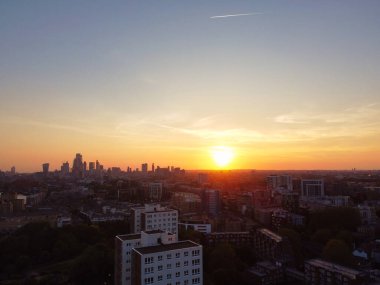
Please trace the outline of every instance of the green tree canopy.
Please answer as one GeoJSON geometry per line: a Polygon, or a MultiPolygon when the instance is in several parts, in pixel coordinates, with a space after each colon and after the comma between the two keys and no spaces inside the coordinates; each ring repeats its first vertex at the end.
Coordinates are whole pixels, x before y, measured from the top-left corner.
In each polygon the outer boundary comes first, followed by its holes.
{"type": "Polygon", "coordinates": [[[336,239],[331,239],[326,245],[323,250],[322,257],[327,260],[333,262],[344,265],[353,265],[353,257],[350,249],[346,243],[344,241],[336,239]]]}

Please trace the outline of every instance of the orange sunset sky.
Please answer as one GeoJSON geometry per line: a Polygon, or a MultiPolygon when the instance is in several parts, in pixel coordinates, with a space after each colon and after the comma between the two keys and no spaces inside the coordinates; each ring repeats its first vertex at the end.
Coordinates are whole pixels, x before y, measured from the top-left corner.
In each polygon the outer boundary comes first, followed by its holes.
{"type": "Polygon", "coordinates": [[[66,161],[71,162],[78,151],[87,162],[98,160],[107,167],[140,167],[145,162],[163,166],[173,165],[188,169],[380,169],[380,1],[239,1],[214,0],[210,1],[149,1],[0,1],[0,169],[4,171],[15,165],[18,172],[40,171],[42,163],[49,162],[53,171],[66,161]],[[218,146],[229,153],[228,163],[218,163],[214,153],[218,146]]]}

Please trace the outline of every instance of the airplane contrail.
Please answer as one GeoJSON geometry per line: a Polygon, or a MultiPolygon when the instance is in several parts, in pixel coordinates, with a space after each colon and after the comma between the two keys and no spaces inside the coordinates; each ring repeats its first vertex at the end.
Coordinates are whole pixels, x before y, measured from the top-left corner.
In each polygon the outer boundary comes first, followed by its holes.
{"type": "Polygon", "coordinates": [[[211,16],[210,19],[226,18],[231,17],[249,16],[256,15],[261,15],[265,13],[261,13],[255,12],[256,13],[252,13],[236,14],[229,14],[225,15],[211,16]]]}

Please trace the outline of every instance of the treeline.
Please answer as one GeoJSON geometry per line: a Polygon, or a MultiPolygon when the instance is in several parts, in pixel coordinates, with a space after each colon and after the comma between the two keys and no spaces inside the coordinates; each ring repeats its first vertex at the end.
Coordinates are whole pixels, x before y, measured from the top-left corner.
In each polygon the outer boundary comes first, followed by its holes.
{"type": "Polygon", "coordinates": [[[53,228],[47,223],[42,222],[38,223],[30,223],[21,228],[11,235],[0,239],[0,280],[20,280],[17,282],[7,284],[103,284],[111,284],[113,277],[114,236],[118,234],[123,234],[128,232],[128,224],[123,222],[108,223],[100,226],[79,225],[60,228],[53,228]]]}

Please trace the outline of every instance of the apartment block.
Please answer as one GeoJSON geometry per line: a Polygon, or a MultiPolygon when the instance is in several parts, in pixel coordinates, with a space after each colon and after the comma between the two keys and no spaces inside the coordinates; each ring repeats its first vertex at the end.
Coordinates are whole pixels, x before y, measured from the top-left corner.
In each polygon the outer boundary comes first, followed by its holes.
{"type": "Polygon", "coordinates": [[[203,284],[203,273],[202,246],[191,241],[182,241],[178,242],[175,235],[170,233],[159,230],[154,230],[135,234],[116,236],[115,243],[115,285],[128,285],[133,284],[144,285],[148,284],[169,285],[184,285],[203,284]]]}
{"type": "Polygon", "coordinates": [[[158,204],[145,204],[145,207],[135,207],[131,209],[131,223],[132,229],[130,230],[134,233],[139,233],[140,231],[161,230],[170,232],[176,235],[178,234],[178,211],[170,208],[164,207],[158,204]]]}
{"type": "Polygon", "coordinates": [[[329,262],[319,259],[313,259],[305,262],[305,280],[307,284],[313,285],[326,284],[345,285],[362,284],[366,284],[367,277],[366,273],[333,263],[329,262]]]}

